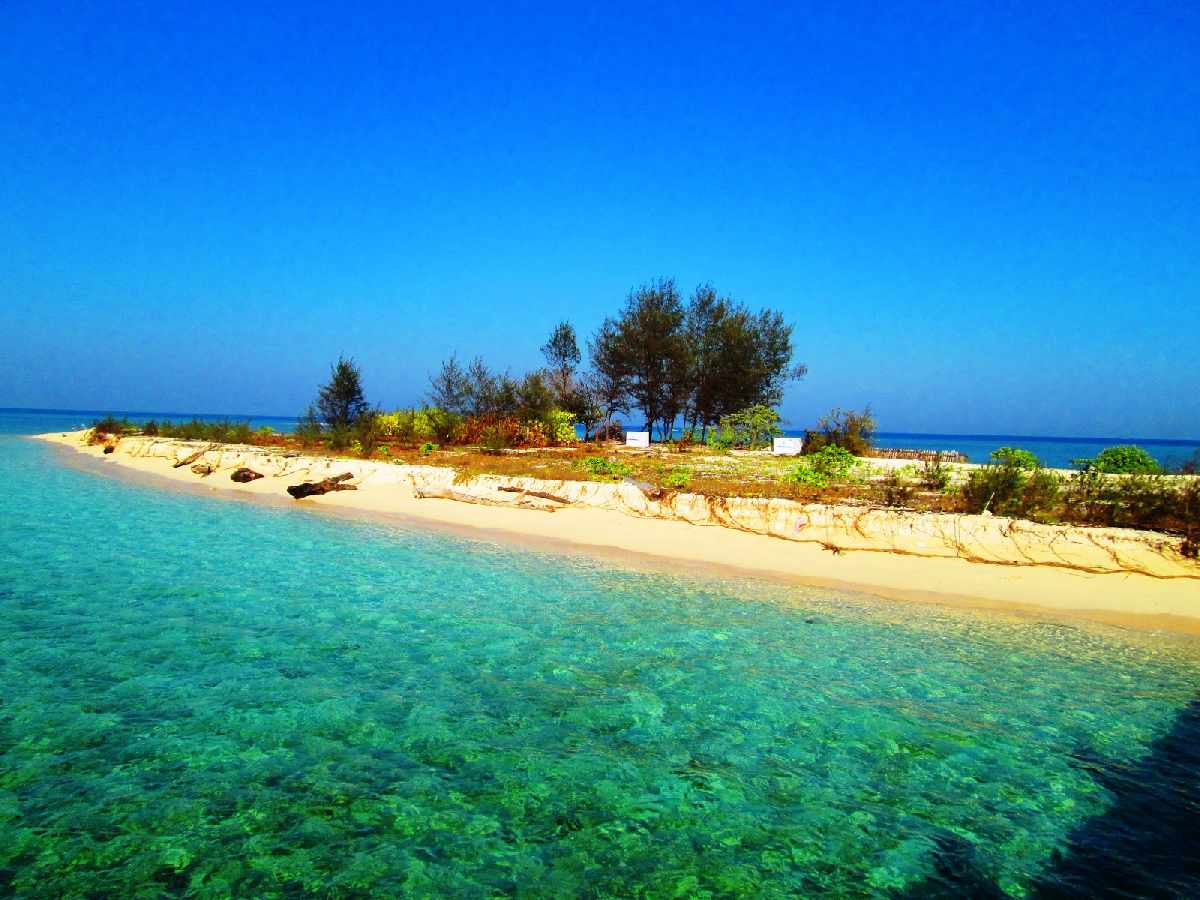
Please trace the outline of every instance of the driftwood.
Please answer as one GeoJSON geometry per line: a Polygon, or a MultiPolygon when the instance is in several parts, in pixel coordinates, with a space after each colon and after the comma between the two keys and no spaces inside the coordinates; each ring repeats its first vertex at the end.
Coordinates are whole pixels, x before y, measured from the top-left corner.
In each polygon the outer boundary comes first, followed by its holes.
{"type": "Polygon", "coordinates": [[[115,450],[115,444],[106,444],[103,449],[103,454],[112,454],[115,450]]]}
{"type": "Polygon", "coordinates": [[[202,477],[206,477],[216,471],[216,467],[210,464],[205,463],[201,463],[192,466],[191,469],[194,473],[202,477]]]}
{"type": "Polygon", "coordinates": [[[245,467],[240,467],[231,474],[231,480],[238,483],[247,483],[264,477],[263,474],[256,472],[249,468],[245,467]]]}
{"type": "Polygon", "coordinates": [[[502,492],[516,493],[524,495],[543,499],[560,503],[565,505],[569,505],[571,501],[566,498],[555,495],[545,492],[534,490],[528,490],[514,486],[499,486],[497,489],[502,492]]]}
{"type": "Polygon", "coordinates": [[[295,499],[299,500],[310,496],[321,495],[326,493],[347,490],[356,490],[358,486],[343,483],[354,477],[351,473],[344,473],[340,475],[331,477],[318,482],[306,482],[296,485],[287,487],[287,492],[295,499]]]}
{"type": "MultiPolygon", "coordinates": [[[[423,488],[414,488],[414,497],[418,499],[446,499],[479,505],[509,508],[526,508],[539,510],[552,513],[556,507],[531,501],[528,496],[533,492],[523,492],[512,501],[479,496],[451,489],[423,488]]],[[[552,498],[563,502],[561,498],[552,498]]],[[[518,490],[509,488],[510,492],[518,490]]]]}
{"type": "Polygon", "coordinates": [[[215,448],[216,445],[210,445],[191,454],[182,460],[176,462],[173,467],[180,468],[194,463],[210,450],[215,448]]]}

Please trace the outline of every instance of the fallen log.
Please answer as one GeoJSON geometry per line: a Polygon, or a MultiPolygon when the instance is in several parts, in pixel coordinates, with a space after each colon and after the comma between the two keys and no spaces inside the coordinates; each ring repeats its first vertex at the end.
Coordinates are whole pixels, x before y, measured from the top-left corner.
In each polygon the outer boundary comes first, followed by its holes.
{"type": "Polygon", "coordinates": [[[176,462],[173,467],[178,468],[192,464],[202,457],[207,451],[214,449],[216,445],[211,445],[207,447],[196,451],[182,460],[176,462]]]}
{"type": "Polygon", "coordinates": [[[264,475],[246,467],[240,467],[231,474],[231,480],[238,483],[247,483],[264,477],[264,475]]]}
{"type": "Polygon", "coordinates": [[[206,477],[216,471],[216,467],[210,464],[205,463],[201,463],[192,466],[191,469],[194,473],[202,477],[206,477]]]}
{"type": "Polygon", "coordinates": [[[548,512],[554,512],[556,507],[546,504],[533,502],[528,495],[523,494],[511,501],[507,500],[489,498],[451,489],[431,489],[414,487],[414,498],[419,499],[444,499],[479,505],[509,508],[522,508],[533,509],[548,512]]]}
{"type": "Polygon", "coordinates": [[[285,488],[294,499],[299,500],[311,496],[317,496],[332,492],[347,490],[356,490],[357,486],[344,483],[355,476],[350,473],[344,473],[340,475],[331,477],[318,482],[306,482],[285,488]]]}
{"type": "Polygon", "coordinates": [[[115,444],[106,444],[103,449],[103,454],[112,454],[115,450],[115,444]]]}
{"type": "Polygon", "coordinates": [[[569,499],[545,492],[533,490],[528,490],[514,486],[500,486],[496,489],[503,492],[518,493],[526,496],[535,497],[568,505],[572,502],[569,499]]]}

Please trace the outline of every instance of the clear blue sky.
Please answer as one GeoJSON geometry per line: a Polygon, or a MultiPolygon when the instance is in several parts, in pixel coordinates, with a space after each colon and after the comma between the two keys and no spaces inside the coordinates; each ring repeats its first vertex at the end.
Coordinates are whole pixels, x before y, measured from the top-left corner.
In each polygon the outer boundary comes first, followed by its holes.
{"type": "Polygon", "coordinates": [[[297,414],[340,351],[362,364],[370,398],[387,406],[419,401],[440,358],[454,351],[519,371],[540,363],[537,348],[560,317],[589,334],[638,282],[673,274],[687,290],[704,279],[752,305],[778,306],[796,325],[797,355],[812,371],[785,399],[785,418],[800,427],[831,406],[872,404],[885,430],[1200,437],[1200,7],[1196,3],[815,5],[604,4],[361,6],[291,3],[8,4],[0,47],[0,405],[297,414]]]}

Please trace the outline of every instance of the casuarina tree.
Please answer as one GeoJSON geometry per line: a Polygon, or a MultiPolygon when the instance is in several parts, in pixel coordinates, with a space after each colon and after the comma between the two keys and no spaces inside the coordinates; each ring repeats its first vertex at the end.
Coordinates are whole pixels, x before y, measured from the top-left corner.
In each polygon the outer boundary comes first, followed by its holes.
{"type": "Polygon", "coordinates": [[[323,420],[331,429],[342,430],[349,428],[369,408],[364,396],[360,371],[353,361],[340,356],[338,360],[331,368],[331,376],[329,382],[319,388],[318,398],[316,406],[323,420]]]}

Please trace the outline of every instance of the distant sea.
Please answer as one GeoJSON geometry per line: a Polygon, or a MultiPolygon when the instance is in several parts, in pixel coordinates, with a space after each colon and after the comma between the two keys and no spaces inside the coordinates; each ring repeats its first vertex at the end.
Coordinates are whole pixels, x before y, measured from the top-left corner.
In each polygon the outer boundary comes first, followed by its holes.
{"type": "MultiPolygon", "coordinates": [[[[986,463],[994,449],[1006,446],[1020,447],[1035,453],[1045,466],[1070,469],[1074,460],[1093,457],[1106,447],[1127,444],[1140,445],[1169,469],[1176,468],[1200,452],[1200,438],[1189,440],[1136,437],[1097,437],[1010,435],[970,435],[946,433],[880,432],[876,434],[876,446],[887,448],[941,450],[962,452],[971,462],[986,463]]],[[[109,414],[126,417],[135,422],[155,420],[186,421],[196,418],[211,421],[226,419],[237,421],[248,420],[254,428],[268,426],[280,431],[291,431],[299,420],[294,417],[168,412],[71,410],[0,409],[0,413],[19,414],[32,417],[43,416],[56,422],[73,419],[82,427],[99,417],[109,414]]],[[[787,436],[802,436],[803,429],[784,429],[787,436]]]]}

